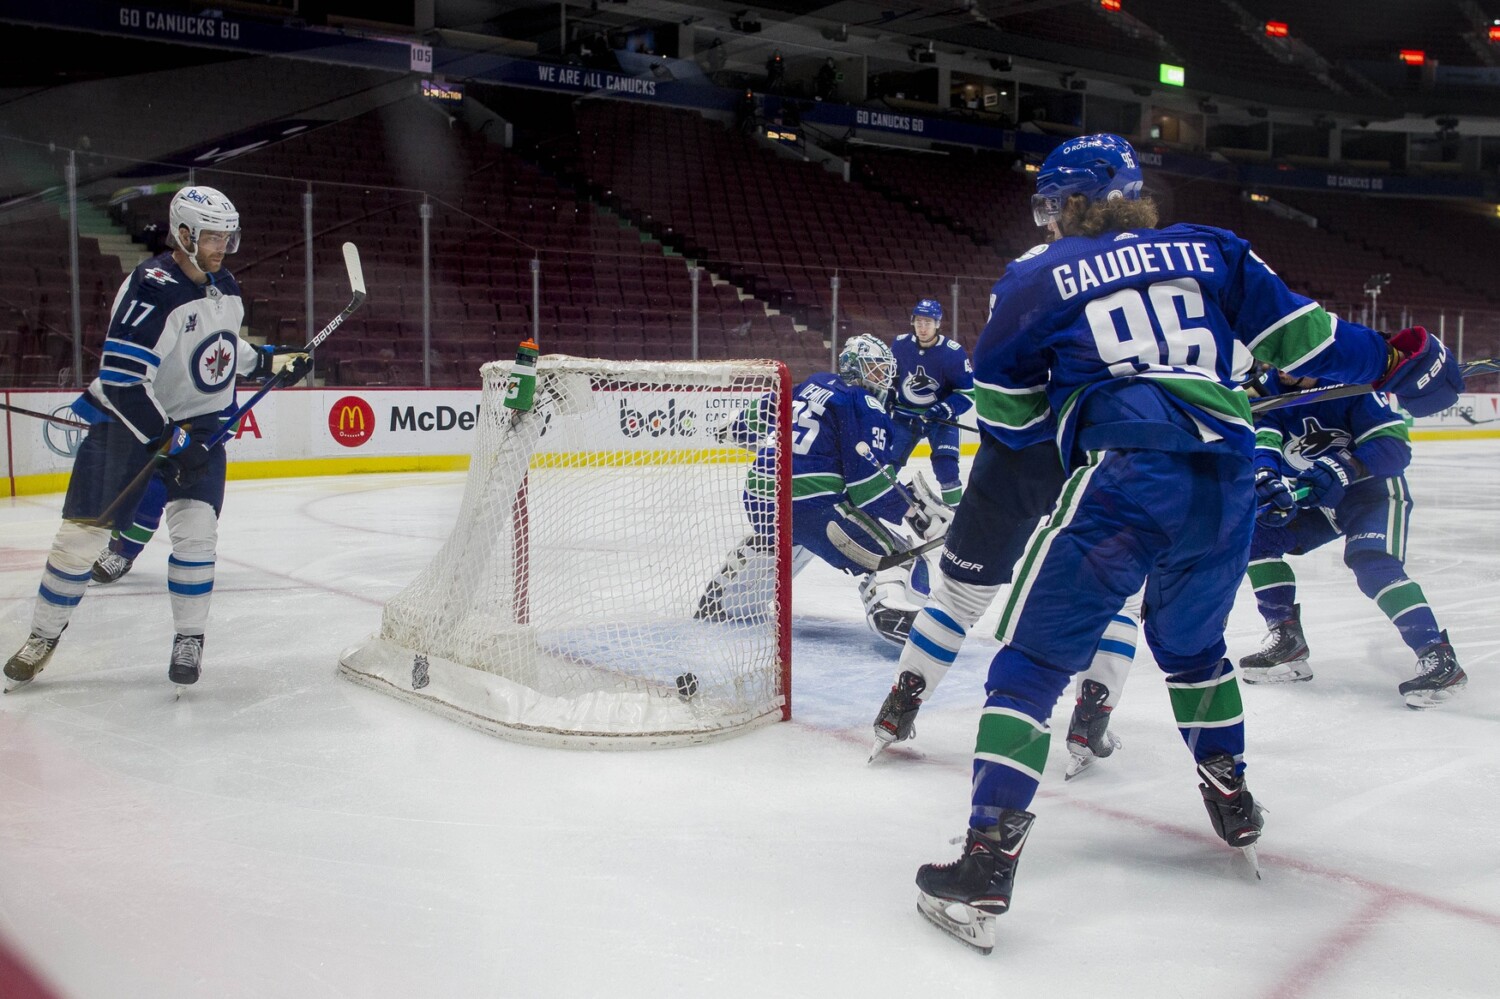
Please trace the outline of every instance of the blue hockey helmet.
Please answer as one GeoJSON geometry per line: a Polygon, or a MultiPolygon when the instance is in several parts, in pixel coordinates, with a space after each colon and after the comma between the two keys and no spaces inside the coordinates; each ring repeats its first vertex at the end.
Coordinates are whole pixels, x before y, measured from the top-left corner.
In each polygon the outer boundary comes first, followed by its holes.
{"type": "Polygon", "coordinates": [[[838,374],[845,383],[861,385],[868,390],[883,404],[888,393],[894,383],[896,372],[896,362],[890,347],[877,337],[870,334],[860,334],[849,338],[845,343],[838,357],[838,374]]]}
{"type": "Polygon", "coordinates": [[[1102,133],[1072,139],[1055,148],[1044,161],[1037,178],[1037,191],[1032,200],[1034,219],[1039,227],[1057,221],[1067,200],[1071,195],[1084,195],[1090,202],[1123,198],[1134,200],[1140,197],[1144,180],[1136,152],[1127,140],[1117,135],[1102,133]]]}
{"type": "Polygon", "coordinates": [[[924,298],[913,307],[912,318],[927,317],[940,324],[943,318],[943,309],[941,304],[938,300],[930,298],[924,298]]]}

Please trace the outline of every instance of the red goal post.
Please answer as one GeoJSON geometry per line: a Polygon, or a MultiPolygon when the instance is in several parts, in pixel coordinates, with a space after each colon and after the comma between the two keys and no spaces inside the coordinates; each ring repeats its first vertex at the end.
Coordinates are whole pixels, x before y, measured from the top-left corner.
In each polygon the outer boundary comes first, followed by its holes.
{"type": "Polygon", "coordinates": [[[510,364],[495,361],[482,369],[483,395],[464,499],[452,534],[424,571],[386,606],[379,633],[340,656],[341,675],[483,730],[525,742],[587,748],[642,748],[706,742],[790,717],[791,495],[790,378],[784,365],[771,359],[694,362],[611,361],[548,355],[538,361],[534,409],[522,414],[503,405],[510,364]],[[719,431],[748,408],[762,415],[755,434],[720,439],[719,431]],[[704,592],[730,579],[734,596],[723,613],[703,614],[704,592]]]}

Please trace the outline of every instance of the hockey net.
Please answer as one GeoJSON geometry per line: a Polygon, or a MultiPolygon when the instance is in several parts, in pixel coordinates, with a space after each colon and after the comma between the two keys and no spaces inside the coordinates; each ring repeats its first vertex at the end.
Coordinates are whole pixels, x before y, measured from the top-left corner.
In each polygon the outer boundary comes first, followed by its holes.
{"type": "Polygon", "coordinates": [[[534,409],[523,414],[503,406],[510,364],[485,364],[481,407],[464,498],[453,533],[426,569],[385,607],[380,633],[341,656],[342,675],[496,734],[534,743],[597,748],[651,747],[707,741],[790,716],[790,516],[789,377],[776,361],[677,362],[607,361],[548,355],[538,359],[534,409]],[[756,452],[720,442],[714,431],[748,406],[768,404],[776,416],[752,471],[762,494],[774,482],[774,501],[753,504],[757,525],[742,498],[756,452]],[[706,587],[722,574],[727,559],[753,533],[763,539],[757,572],[741,574],[739,590],[727,613],[705,618],[699,607],[706,587]]]}

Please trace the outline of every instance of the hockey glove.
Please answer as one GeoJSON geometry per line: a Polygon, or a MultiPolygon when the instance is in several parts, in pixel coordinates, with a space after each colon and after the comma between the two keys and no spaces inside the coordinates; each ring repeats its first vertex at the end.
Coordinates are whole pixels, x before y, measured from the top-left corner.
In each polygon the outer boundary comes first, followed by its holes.
{"type": "Polygon", "coordinates": [[[1296,513],[1296,501],[1284,478],[1275,469],[1264,467],[1257,470],[1254,483],[1257,502],[1256,524],[1270,529],[1282,527],[1292,520],[1296,513]]]}
{"type": "Polygon", "coordinates": [[[924,412],[924,418],[941,423],[950,423],[956,421],[956,415],[951,404],[945,401],[934,404],[924,412]]]}
{"type": "Polygon", "coordinates": [[[1305,490],[1305,496],[1297,501],[1299,506],[1306,508],[1320,507],[1335,508],[1342,500],[1348,487],[1365,474],[1362,464],[1347,451],[1341,450],[1322,455],[1313,460],[1311,467],[1300,473],[1296,480],[1298,487],[1305,490]]]}
{"type": "Polygon", "coordinates": [[[263,380],[284,372],[281,383],[284,386],[291,386],[304,379],[310,370],[311,365],[310,356],[299,348],[264,345],[257,349],[257,364],[247,377],[263,380]]]}
{"type": "Polygon", "coordinates": [[[207,445],[213,433],[208,426],[193,428],[174,426],[169,429],[167,435],[166,465],[168,472],[180,486],[188,486],[193,482],[201,469],[208,463],[211,453],[207,445]]]}
{"type": "Polygon", "coordinates": [[[923,475],[919,473],[914,476],[911,486],[912,499],[916,502],[909,507],[905,516],[906,523],[925,540],[931,540],[946,535],[956,512],[944,503],[923,475]]]}
{"type": "Polygon", "coordinates": [[[289,353],[279,353],[274,356],[272,362],[273,375],[280,374],[282,387],[293,386],[305,379],[311,370],[312,362],[309,354],[299,350],[289,353]]]}
{"type": "Polygon", "coordinates": [[[1415,417],[1428,416],[1453,406],[1465,386],[1458,362],[1441,341],[1419,326],[1404,329],[1388,338],[1391,357],[1384,377],[1375,382],[1376,389],[1397,395],[1403,407],[1415,417]]]}

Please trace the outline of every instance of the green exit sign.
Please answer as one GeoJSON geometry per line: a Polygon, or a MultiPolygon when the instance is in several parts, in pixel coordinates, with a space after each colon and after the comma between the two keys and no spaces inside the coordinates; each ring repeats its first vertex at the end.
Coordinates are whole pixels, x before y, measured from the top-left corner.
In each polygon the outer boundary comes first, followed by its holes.
{"type": "Polygon", "coordinates": [[[1160,67],[1160,83],[1180,87],[1185,85],[1185,71],[1184,67],[1162,63],[1160,67]]]}

